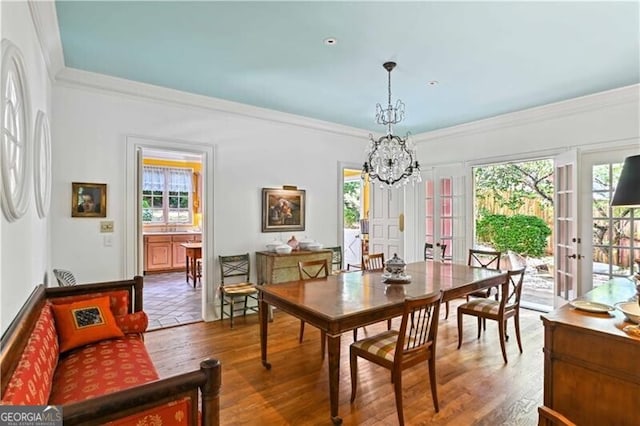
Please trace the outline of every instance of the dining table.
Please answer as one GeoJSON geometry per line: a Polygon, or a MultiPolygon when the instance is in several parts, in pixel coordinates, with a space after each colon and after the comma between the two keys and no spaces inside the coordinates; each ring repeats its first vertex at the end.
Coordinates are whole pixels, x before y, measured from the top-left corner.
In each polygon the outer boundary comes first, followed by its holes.
{"type": "Polygon", "coordinates": [[[331,421],[335,424],[341,424],[342,420],[338,413],[339,401],[339,385],[340,343],[342,333],[402,315],[404,300],[408,298],[428,296],[442,292],[442,301],[446,302],[478,290],[501,285],[508,279],[505,272],[453,263],[446,263],[428,260],[407,264],[405,270],[409,282],[390,284],[383,283],[383,271],[361,271],[347,272],[319,279],[295,281],[258,286],[260,326],[261,362],[268,371],[272,368],[267,358],[268,327],[270,306],[278,308],[326,332],[329,369],[329,392],[331,421]]]}

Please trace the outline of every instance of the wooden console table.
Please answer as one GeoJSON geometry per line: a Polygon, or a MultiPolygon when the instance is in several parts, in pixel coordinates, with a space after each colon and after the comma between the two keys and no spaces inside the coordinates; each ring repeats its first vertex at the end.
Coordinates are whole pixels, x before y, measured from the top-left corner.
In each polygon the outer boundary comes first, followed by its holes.
{"type": "Polygon", "coordinates": [[[298,261],[309,261],[326,259],[331,269],[332,251],[328,249],[327,250],[311,251],[307,251],[303,250],[293,251],[289,254],[280,254],[268,251],[262,251],[256,252],[257,278],[257,284],[271,284],[299,280],[298,261]]]}
{"type": "MultiPolygon", "coordinates": [[[[640,402],[640,338],[630,336],[621,329],[629,324],[622,313],[616,310],[610,313],[593,313],[576,310],[567,304],[553,312],[541,316],[545,329],[544,354],[544,404],[562,414],[578,425],[637,425],[640,402]]],[[[625,278],[618,278],[585,294],[581,299],[613,305],[618,302],[628,300],[636,293],[632,282],[625,278]]]]}

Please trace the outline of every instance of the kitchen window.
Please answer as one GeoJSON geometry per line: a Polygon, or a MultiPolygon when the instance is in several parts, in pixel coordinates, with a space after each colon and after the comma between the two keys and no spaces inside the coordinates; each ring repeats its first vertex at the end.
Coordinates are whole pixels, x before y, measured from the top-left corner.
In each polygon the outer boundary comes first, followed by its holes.
{"type": "Polygon", "coordinates": [[[192,224],[192,198],[191,200],[193,170],[184,168],[144,166],[143,171],[142,198],[142,215],[143,223],[150,224],[192,224]]]}

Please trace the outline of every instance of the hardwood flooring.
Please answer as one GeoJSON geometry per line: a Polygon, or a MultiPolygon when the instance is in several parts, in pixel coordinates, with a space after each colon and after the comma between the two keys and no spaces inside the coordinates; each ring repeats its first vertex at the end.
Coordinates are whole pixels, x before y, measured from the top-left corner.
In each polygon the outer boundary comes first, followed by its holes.
{"type": "MultiPolygon", "coordinates": [[[[222,366],[221,425],[330,425],[327,360],[321,361],[319,331],[311,326],[307,327],[303,344],[298,343],[299,321],[285,313],[276,312],[274,322],[269,324],[268,356],[273,368],[269,371],[261,366],[258,315],[240,316],[231,330],[228,321],[192,324],[149,332],[146,336],[146,344],[161,377],[166,377],[197,368],[200,361],[208,357],[220,359],[222,366]]],[[[521,328],[524,354],[518,352],[512,320],[507,328],[511,337],[507,343],[508,364],[503,364],[495,321],[487,321],[487,329],[480,339],[476,339],[476,320],[465,316],[463,345],[457,350],[457,327],[454,300],[449,320],[440,319],[437,353],[437,376],[440,413],[434,412],[430,394],[427,367],[417,366],[403,373],[403,396],[406,425],[537,425],[537,408],[543,400],[543,330],[539,312],[521,309],[521,328]]],[[[397,421],[393,388],[388,371],[360,359],[357,396],[354,404],[350,404],[349,345],[352,341],[352,333],[342,336],[340,375],[340,413],[344,425],[396,425],[397,421]]],[[[366,327],[369,334],[385,330],[385,324],[366,327]]]]}

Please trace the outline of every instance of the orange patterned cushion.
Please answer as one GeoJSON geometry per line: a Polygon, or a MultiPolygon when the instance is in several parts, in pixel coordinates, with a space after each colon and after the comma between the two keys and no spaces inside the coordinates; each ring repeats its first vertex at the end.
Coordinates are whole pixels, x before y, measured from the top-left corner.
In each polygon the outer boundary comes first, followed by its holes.
{"type": "Polygon", "coordinates": [[[17,405],[46,405],[51,389],[52,378],[58,361],[58,341],[50,303],[46,303],[43,308],[27,343],[17,366],[7,386],[5,393],[2,398],[2,403],[17,405]]]}
{"type": "Polygon", "coordinates": [[[118,326],[124,334],[133,333],[141,333],[145,332],[148,326],[148,318],[147,314],[143,311],[139,311],[132,314],[122,315],[116,316],[115,319],[118,326]]]}
{"type": "Polygon", "coordinates": [[[53,305],[53,311],[55,319],[56,329],[58,333],[60,348],[60,352],[62,353],[74,348],[102,340],[117,337],[122,337],[123,333],[117,325],[109,307],[109,298],[105,296],[100,298],[84,300],[65,305],[53,305]]]}
{"type": "Polygon", "coordinates": [[[132,415],[122,419],[107,423],[107,425],[114,426],[147,426],[164,425],[179,426],[189,424],[191,402],[190,398],[186,397],[177,401],[173,401],[132,415]]]}
{"type": "Polygon", "coordinates": [[[101,292],[96,293],[67,296],[53,299],[52,301],[53,305],[66,304],[105,296],[109,296],[111,310],[114,316],[125,315],[129,313],[129,293],[125,290],[119,290],[115,291],[101,292]]]}
{"type": "Polygon", "coordinates": [[[49,403],[56,405],[80,401],[143,384],[158,379],[158,375],[139,334],[127,334],[122,338],[105,340],[85,346],[60,357],[53,381],[53,386],[49,403]]]}

